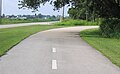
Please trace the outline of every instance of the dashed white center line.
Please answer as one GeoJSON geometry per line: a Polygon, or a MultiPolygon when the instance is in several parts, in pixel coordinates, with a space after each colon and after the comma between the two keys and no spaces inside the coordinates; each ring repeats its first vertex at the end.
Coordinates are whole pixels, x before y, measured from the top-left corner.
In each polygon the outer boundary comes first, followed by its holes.
{"type": "Polygon", "coordinates": [[[53,70],[57,70],[57,61],[56,60],[52,60],[52,68],[53,70]]]}
{"type": "Polygon", "coordinates": [[[56,52],[56,48],[52,48],[52,52],[55,53],[56,52]]]}

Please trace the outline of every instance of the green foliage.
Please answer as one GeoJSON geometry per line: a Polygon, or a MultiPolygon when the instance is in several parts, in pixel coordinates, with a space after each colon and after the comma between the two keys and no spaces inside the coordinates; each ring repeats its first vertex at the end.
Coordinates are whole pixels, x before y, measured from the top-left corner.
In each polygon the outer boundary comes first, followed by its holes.
{"type": "Polygon", "coordinates": [[[100,30],[102,35],[105,37],[113,38],[111,37],[119,38],[120,36],[120,19],[107,19],[103,20],[100,26],[100,30]]]}
{"type": "Polygon", "coordinates": [[[49,3],[51,4],[57,9],[58,9],[66,5],[71,6],[75,8],[79,8],[79,10],[81,10],[85,8],[86,10],[87,11],[86,13],[87,15],[87,12],[90,13],[89,11],[94,11],[93,14],[96,14],[100,16],[100,17],[107,18],[105,17],[109,18],[111,17],[120,18],[120,13],[119,15],[120,11],[120,0],[110,0],[112,1],[106,0],[20,0],[19,2],[21,3],[18,5],[22,6],[19,8],[23,8],[26,7],[30,9],[37,10],[41,5],[42,3],[43,5],[47,2],[51,2],[49,3]]]}
{"type": "Polygon", "coordinates": [[[13,19],[3,18],[1,22],[0,23],[1,24],[12,24],[23,23],[27,23],[38,22],[42,22],[55,21],[54,19],[37,19],[39,18],[31,19],[13,19]]]}
{"type": "MultiPolygon", "coordinates": [[[[95,20],[95,14],[96,16],[94,8],[95,3],[91,0],[77,0],[79,1],[75,1],[76,2],[72,5],[75,7],[70,8],[68,12],[68,14],[69,14],[71,18],[76,19],[81,19],[86,20],[84,19],[89,20],[95,20]]],[[[73,0],[73,1],[74,1],[74,0],[73,0]]]]}
{"type": "Polygon", "coordinates": [[[25,7],[30,9],[37,10],[38,10],[38,9],[42,3],[43,4],[44,4],[50,0],[19,0],[19,4],[17,5],[21,6],[18,8],[25,8],[25,7]]]}
{"type": "Polygon", "coordinates": [[[88,29],[84,31],[82,31],[80,32],[80,36],[83,37],[103,37],[99,35],[101,35],[99,29],[88,29]]]}
{"type": "Polygon", "coordinates": [[[100,34],[100,33],[99,29],[88,29],[90,30],[85,30],[81,32],[80,31],[80,35],[82,38],[83,39],[91,45],[91,46],[95,48],[108,58],[115,64],[119,66],[120,68],[120,39],[108,38],[103,38],[100,34]]]}
{"type": "Polygon", "coordinates": [[[74,8],[70,8],[68,12],[69,16],[74,19],[77,19],[81,16],[78,15],[78,11],[74,8]]]}
{"type": "Polygon", "coordinates": [[[97,22],[93,22],[84,20],[75,20],[69,19],[71,20],[65,20],[62,22],[55,23],[55,25],[62,26],[85,26],[94,25],[98,25],[98,23],[97,22]]]}

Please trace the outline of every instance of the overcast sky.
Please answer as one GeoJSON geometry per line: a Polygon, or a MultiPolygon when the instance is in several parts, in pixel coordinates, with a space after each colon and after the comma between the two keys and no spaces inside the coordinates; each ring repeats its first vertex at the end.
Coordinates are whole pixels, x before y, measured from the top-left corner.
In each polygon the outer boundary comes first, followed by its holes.
{"type": "MultiPolygon", "coordinates": [[[[20,15],[24,14],[26,15],[29,14],[34,14],[36,13],[32,13],[31,10],[25,9],[18,9],[18,0],[3,0],[3,8],[2,12],[7,15],[11,15],[12,14],[17,15],[22,14],[20,15]]],[[[39,12],[35,12],[38,14],[39,13],[46,15],[61,15],[62,14],[62,10],[61,9],[59,13],[58,11],[53,11],[53,6],[51,6],[48,2],[45,6],[41,6],[41,8],[39,8],[39,12]]],[[[68,9],[66,6],[65,11],[65,15],[69,15],[67,13],[68,9]]]]}

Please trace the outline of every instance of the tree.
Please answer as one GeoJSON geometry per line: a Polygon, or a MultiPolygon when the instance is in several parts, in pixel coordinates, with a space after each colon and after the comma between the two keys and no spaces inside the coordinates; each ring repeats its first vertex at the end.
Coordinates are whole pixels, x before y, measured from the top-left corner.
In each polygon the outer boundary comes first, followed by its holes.
{"type": "Polygon", "coordinates": [[[119,15],[120,11],[120,0],[23,0],[19,2],[22,4],[18,4],[22,6],[20,7],[25,7],[36,10],[40,7],[41,4],[45,4],[46,2],[50,2],[52,4],[53,2],[55,9],[59,10],[57,9],[64,7],[66,5],[70,5],[77,10],[77,9],[81,10],[81,7],[82,8],[83,11],[85,7],[86,11],[86,13],[90,11],[91,12],[91,10],[95,12],[92,12],[93,13],[99,15],[100,17],[107,18],[115,17],[116,18],[120,18],[120,13],[119,15]],[[86,6],[82,7],[81,6],[81,4],[86,6]],[[93,8],[95,9],[92,9],[93,8]]]}
{"type": "Polygon", "coordinates": [[[102,17],[107,18],[115,17],[116,18],[120,18],[120,13],[119,15],[120,11],[120,0],[95,0],[95,2],[97,5],[97,7],[95,7],[98,12],[99,10],[98,14],[102,17]]]}
{"type": "Polygon", "coordinates": [[[89,20],[95,20],[95,14],[96,16],[94,6],[95,4],[93,0],[80,0],[82,1],[78,0],[81,2],[74,2],[74,3],[72,7],[73,8],[70,8],[68,12],[70,16],[71,17],[75,19],[81,19],[86,20],[84,19],[89,20]]]}
{"type": "Polygon", "coordinates": [[[20,4],[19,5],[20,7],[18,8],[27,8],[31,9],[36,10],[40,7],[41,4],[46,4],[44,3],[51,1],[49,0],[20,0],[19,2],[20,4]]]}

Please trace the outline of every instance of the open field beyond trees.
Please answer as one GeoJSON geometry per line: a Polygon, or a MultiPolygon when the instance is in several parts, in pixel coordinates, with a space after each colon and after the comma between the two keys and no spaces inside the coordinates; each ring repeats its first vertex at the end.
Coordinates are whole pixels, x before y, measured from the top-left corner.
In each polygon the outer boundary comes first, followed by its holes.
{"type": "Polygon", "coordinates": [[[55,21],[57,20],[51,19],[37,19],[39,18],[31,19],[13,19],[3,18],[2,20],[1,18],[1,23],[0,24],[15,24],[22,23],[26,23],[39,22],[44,22],[55,21]]]}

